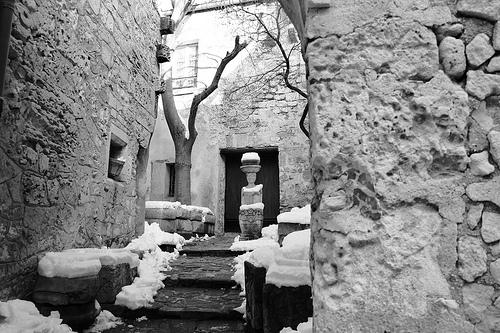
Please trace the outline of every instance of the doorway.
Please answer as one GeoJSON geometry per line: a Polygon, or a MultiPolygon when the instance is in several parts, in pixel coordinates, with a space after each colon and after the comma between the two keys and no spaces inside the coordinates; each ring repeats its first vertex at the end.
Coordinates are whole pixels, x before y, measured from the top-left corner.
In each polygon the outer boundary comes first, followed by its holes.
{"type": "Polygon", "coordinates": [[[277,215],[280,213],[279,208],[279,181],[278,148],[269,148],[265,149],[224,149],[220,151],[225,161],[225,175],[224,232],[240,232],[238,218],[241,199],[241,188],[247,185],[246,177],[245,173],[240,170],[242,154],[246,152],[257,152],[261,160],[261,169],[257,174],[256,184],[264,184],[263,191],[264,215],[263,226],[277,223],[277,215]]]}

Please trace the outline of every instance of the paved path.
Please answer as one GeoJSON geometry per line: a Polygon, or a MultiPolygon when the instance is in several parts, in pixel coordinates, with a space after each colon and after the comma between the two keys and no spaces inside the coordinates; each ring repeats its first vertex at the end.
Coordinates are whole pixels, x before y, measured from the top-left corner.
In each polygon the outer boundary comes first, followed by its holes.
{"type": "Polygon", "coordinates": [[[109,305],[102,306],[124,320],[125,324],[105,331],[105,333],[161,333],[165,332],[182,333],[213,333],[218,332],[241,333],[245,331],[243,318],[241,313],[234,311],[234,308],[239,307],[244,299],[239,296],[240,289],[235,287],[235,282],[231,280],[233,259],[240,252],[232,252],[228,250],[237,234],[227,234],[207,241],[191,243],[185,246],[179,258],[171,263],[172,271],[164,272],[167,276],[164,281],[165,287],[159,290],[154,302],[150,308],[144,308],[136,310],[130,310],[121,306],[109,305]],[[148,319],[138,321],[143,315],[148,319]]]}

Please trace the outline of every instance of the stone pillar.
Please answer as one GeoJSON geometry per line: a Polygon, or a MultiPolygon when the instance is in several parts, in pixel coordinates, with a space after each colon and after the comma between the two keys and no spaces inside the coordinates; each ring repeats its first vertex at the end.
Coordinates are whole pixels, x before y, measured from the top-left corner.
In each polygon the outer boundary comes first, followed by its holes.
{"type": "Polygon", "coordinates": [[[240,240],[247,240],[260,238],[263,221],[263,213],[264,205],[262,202],[262,193],[263,185],[261,184],[256,185],[255,182],[257,173],[260,169],[260,156],[256,153],[252,152],[243,154],[241,161],[243,165],[239,168],[246,174],[248,185],[243,187],[241,191],[241,204],[239,214],[239,223],[241,231],[240,240]]]}
{"type": "Polygon", "coordinates": [[[305,20],[306,36],[305,58],[308,63],[309,103],[312,173],[315,179],[315,195],[312,205],[312,259],[314,318],[314,332],[493,332],[500,321],[498,263],[500,252],[497,242],[500,238],[498,223],[500,206],[497,148],[499,144],[500,76],[495,70],[498,48],[500,2],[461,0],[456,2],[416,1],[385,2],[360,0],[305,1],[291,0],[296,6],[288,5],[288,14],[302,10],[301,15],[291,15],[305,20]],[[463,26],[452,14],[458,12],[463,26]]]}

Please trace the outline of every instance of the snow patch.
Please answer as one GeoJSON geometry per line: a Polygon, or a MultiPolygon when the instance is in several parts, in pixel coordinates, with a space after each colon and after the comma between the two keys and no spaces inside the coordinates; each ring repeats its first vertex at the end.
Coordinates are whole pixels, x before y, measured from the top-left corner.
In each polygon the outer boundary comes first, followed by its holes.
{"type": "Polygon", "coordinates": [[[277,218],[278,223],[293,223],[306,224],[310,224],[310,220],[311,212],[310,206],[309,204],[301,208],[296,207],[292,208],[290,212],[285,212],[278,215],[277,218]]]}
{"type": "Polygon", "coordinates": [[[0,332],[4,333],[35,332],[60,333],[66,333],[73,332],[71,328],[67,325],[63,324],[59,314],[57,311],[53,311],[49,317],[43,316],[32,302],[17,299],[4,302],[0,302],[0,317],[5,317],[5,319],[0,322],[0,332]]]}
{"type": "Polygon", "coordinates": [[[264,208],[264,204],[262,203],[255,203],[253,204],[245,205],[241,205],[240,208],[240,210],[256,209],[260,209],[263,210],[264,208]]]}
{"type": "Polygon", "coordinates": [[[116,317],[110,312],[106,310],[103,310],[97,317],[94,323],[89,329],[85,330],[84,329],[84,333],[98,333],[108,329],[110,329],[122,324],[123,324],[122,320],[120,318],[116,317]]]}
{"type": "Polygon", "coordinates": [[[251,161],[259,161],[256,163],[260,163],[260,158],[258,154],[259,153],[253,152],[247,152],[242,155],[241,162],[242,163],[250,160],[251,161]]]}
{"type": "Polygon", "coordinates": [[[294,330],[289,327],[284,328],[279,332],[282,333],[312,333],[312,317],[309,317],[307,322],[303,323],[301,323],[297,326],[297,330],[294,330]]]}

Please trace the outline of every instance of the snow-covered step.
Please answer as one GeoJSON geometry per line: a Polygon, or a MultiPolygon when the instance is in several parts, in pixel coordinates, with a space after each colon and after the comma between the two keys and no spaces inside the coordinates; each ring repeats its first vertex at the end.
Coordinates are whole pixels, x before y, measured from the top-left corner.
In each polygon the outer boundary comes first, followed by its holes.
{"type": "Polygon", "coordinates": [[[180,256],[178,259],[170,263],[172,270],[163,273],[168,276],[163,281],[165,288],[172,287],[188,287],[211,288],[226,288],[235,286],[235,282],[230,278],[234,273],[231,269],[234,257],[228,257],[206,256],[202,257],[196,256],[180,256]]]}
{"type": "Polygon", "coordinates": [[[239,296],[241,290],[230,288],[168,288],[164,288],[159,290],[151,307],[134,310],[119,306],[113,305],[104,305],[103,307],[109,310],[116,316],[124,318],[138,318],[144,316],[151,319],[165,318],[198,319],[242,320],[242,314],[234,310],[242,304],[243,298],[239,296]]]}

